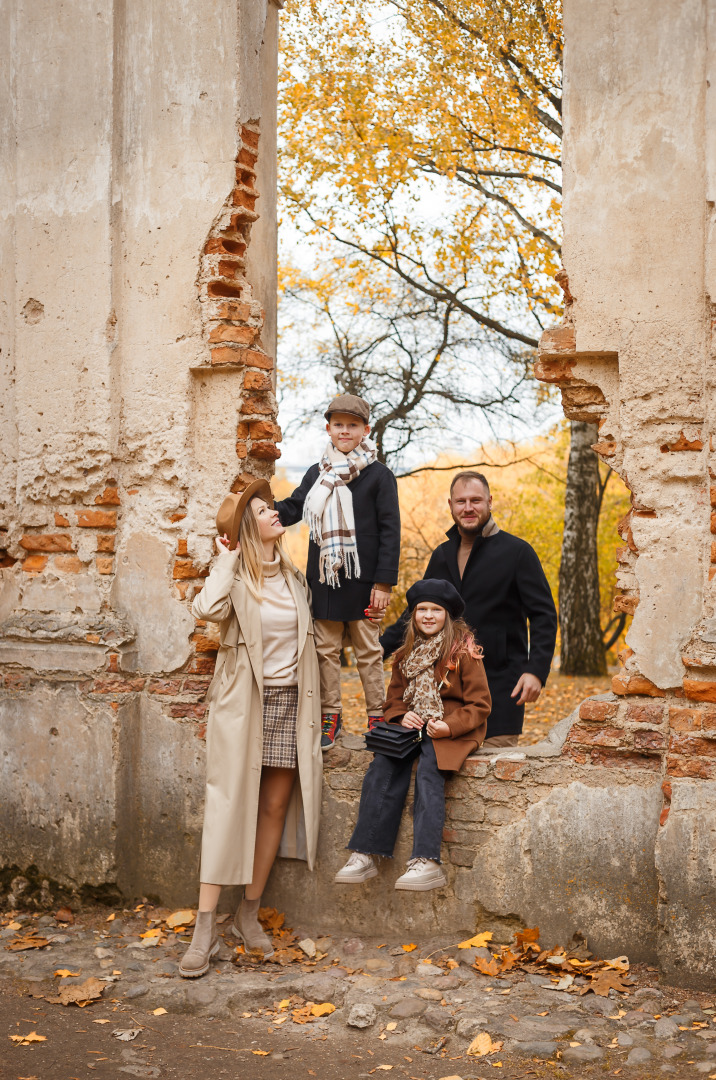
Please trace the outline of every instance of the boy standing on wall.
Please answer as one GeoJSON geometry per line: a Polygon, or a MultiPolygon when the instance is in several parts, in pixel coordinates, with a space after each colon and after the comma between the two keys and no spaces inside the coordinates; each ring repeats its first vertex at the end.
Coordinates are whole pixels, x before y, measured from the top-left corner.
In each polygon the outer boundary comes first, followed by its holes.
{"type": "Polygon", "coordinates": [[[369,438],[370,406],[357,396],[346,394],[334,398],[325,414],[329,441],[321,461],[310,467],[291,497],[275,503],[282,525],[289,526],[303,519],[309,526],[310,538],[306,576],[312,592],[315,640],[320,670],[322,725],[322,749],[331,748],[341,727],[340,653],[344,636],[350,639],[365,695],[369,726],[383,718],[385,695],[382,654],[379,642],[379,620],[388,605],[393,584],[397,582],[400,551],[400,519],[396,479],[390,469],[376,459],[376,447],[369,438]]]}

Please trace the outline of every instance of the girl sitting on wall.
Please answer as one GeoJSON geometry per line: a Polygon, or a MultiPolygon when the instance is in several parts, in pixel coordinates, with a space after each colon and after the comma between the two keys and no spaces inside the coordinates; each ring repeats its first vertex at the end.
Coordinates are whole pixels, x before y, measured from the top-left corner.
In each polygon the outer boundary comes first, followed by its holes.
{"type": "Polygon", "coordinates": [[[480,649],[462,616],[465,607],[457,590],[446,580],[424,579],[411,586],[406,597],[411,615],[402,648],[397,652],[387,693],[385,720],[424,732],[412,755],[400,759],[376,753],[363,782],[357,825],[347,846],[353,853],[334,879],[338,883],[362,883],[378,873],[373,856],[392,857],[416,755],[418,759],[414,798],[414,838],[412,855],[405,873],[394,883],[397,890],[427,891],[447,884],[439,860],[445,813],[445,781],[452,770],[457,770],[484,739],[491,702],[480,649]]]}
{"type": "Polygon", "coordinates": [[[248,950],[261,949],[266,959],[274,951],[258,920],[259,902],[276,855],[304,859],[314,868],[321,800],[322,768],[319,678],[306,581],[281,550],[280,537],[284,534],[267,480],[256,480],[240,495],[228,495],[217,516],[217,560],[192,609],[197,618],[219,623],[221,641],[214,678],[207,697],[211,701],[207,734],[206,798],[201,855],[199,904],[192,941],[179,966],[182,977],[203,976],[219,947],[215,916],[221,885],[246,885],[231,928],[248,950]]]}

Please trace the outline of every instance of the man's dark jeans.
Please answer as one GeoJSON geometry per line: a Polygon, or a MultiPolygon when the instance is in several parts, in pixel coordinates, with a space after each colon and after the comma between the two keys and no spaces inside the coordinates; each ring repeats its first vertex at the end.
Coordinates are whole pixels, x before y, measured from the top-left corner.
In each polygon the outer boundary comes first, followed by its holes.
{"type": "Polygon", "coordinates": [[[399,760],[376,753],[366,773],[362,787],[358,821],[347,847],[361,853],[392,857],[403,810],[408,793],[413,764],[417,753],[418,760],[414,796],[414,834],[412,858],[421,857],[439,862],[445,811],[445,781],[449,773],[438,768],[432,740],[424,734],[416,753],[405,759],[399,760]]]}

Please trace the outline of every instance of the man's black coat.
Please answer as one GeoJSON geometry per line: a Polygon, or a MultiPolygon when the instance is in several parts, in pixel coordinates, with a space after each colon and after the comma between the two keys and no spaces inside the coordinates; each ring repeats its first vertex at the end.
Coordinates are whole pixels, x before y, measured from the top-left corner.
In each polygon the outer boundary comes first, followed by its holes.
{"type": "MultiPolygon", "coordinates": [[[[557,631],[557,616],[549,585],[535,551],[526,541],[500,530],[490,537],[476,537],[461,580],[457,560],[460,538],[458,529],[455,524],[447,533],[448,540],[434,550],[423,577],[448,580],[458,589],[466,605],[465,618],[484,650],[484,664],[492,700],[492,710],[488,723],[486,737],[519,734],[522,730],[525,706],[518,706],[510,695],[521,675],[527,672],[536,675],[544,685],[547,679],[554,651],[557,631]]],[[[398,648],[404,632],[405,614],[380,637],[386,656],[398,648]]]]}
{"type": "MultiPolygon", "coordinates": [[[[400,553],[400,517],[396,479],[390,469],[376,460],[362,470],[348,486],[352,496],[357,545],[361,573],[359,579],[346,579],[344,572],[339,571],[340,585],[335,588],[319,581],[319,545],[309,540],[306,577],[312,593],[313,618],[321,620],[352,621],[364,618],[364,611],[369,605],[372,586],[377,583],[394,585],[397,581],[400,553]]],[[[301,520],[306,497],[319,474],[319,464],[310,467],[290,497],[275,503],[282,525],[289,526],[301,520]]]]}

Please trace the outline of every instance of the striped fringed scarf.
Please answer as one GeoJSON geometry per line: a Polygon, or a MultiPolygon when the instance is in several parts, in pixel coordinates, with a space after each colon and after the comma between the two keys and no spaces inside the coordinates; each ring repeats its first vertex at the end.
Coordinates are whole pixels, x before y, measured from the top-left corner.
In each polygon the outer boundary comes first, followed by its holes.
{"type": "Polygon", "coordinates": [[[337,588],[340,583],[338,573],[342,567],[347,578],[360,577],[360,569],[356,538],[352,496],[348,486],[361,471],[376,460],[376,446],[365,436],[358,446],[346,455],[336,449],[330,440],[319,465],[319,476],[307,496],[304,504],[303,519],[308,525],[311,539],[320,545],[319,568],[319,581],[337,588]]]}

